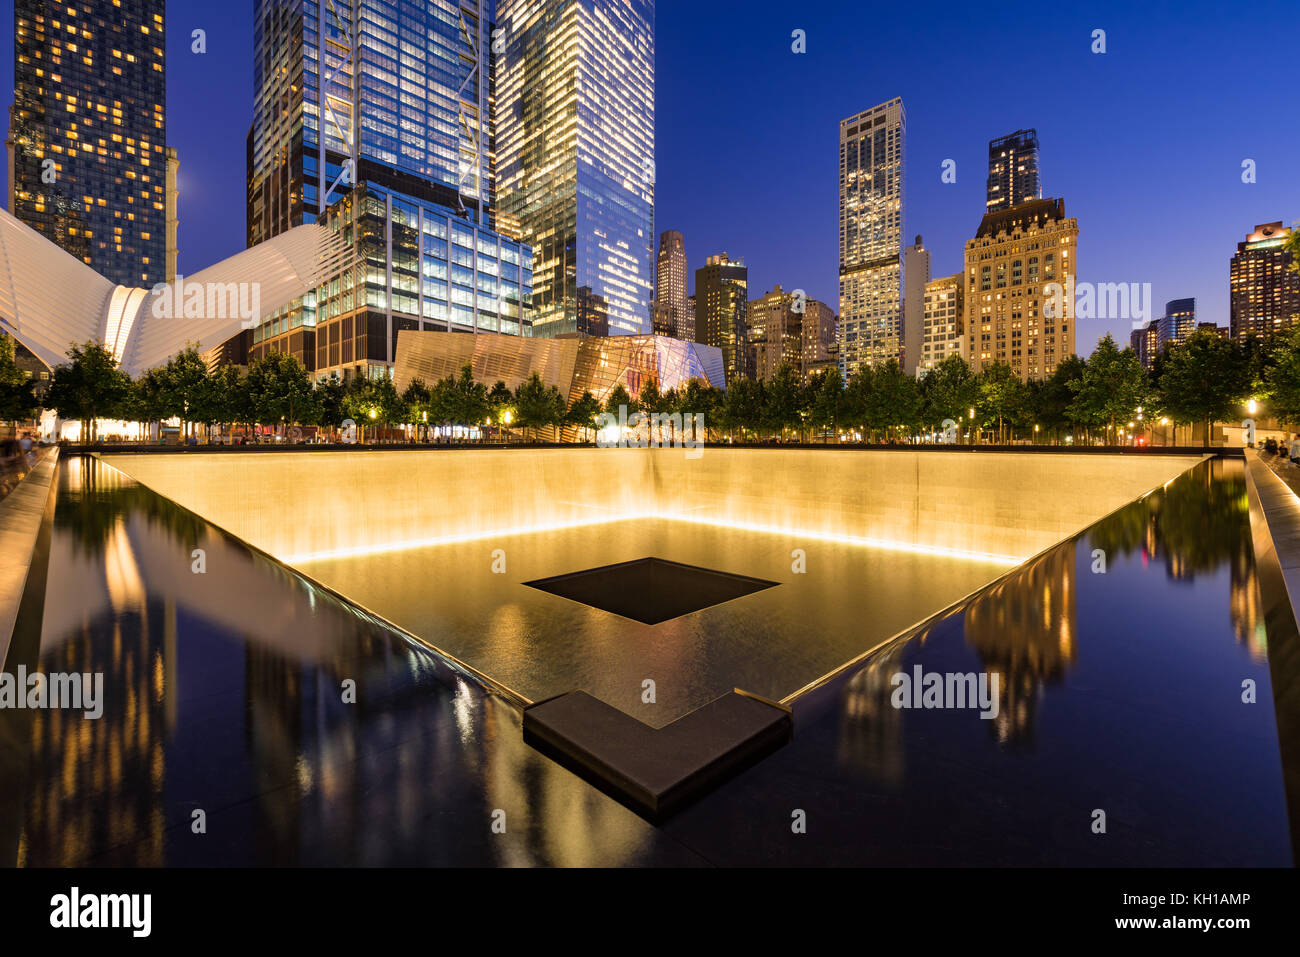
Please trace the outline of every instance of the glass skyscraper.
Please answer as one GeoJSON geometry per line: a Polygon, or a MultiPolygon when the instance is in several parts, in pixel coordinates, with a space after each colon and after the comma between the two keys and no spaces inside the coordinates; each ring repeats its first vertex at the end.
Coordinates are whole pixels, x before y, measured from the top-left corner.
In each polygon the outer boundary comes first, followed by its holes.
{"type": "MultiPolygon", "coordinates": [[[[444,233],[454,224],[470,233],[473,256],[482,244],[485,268],[513,239],[496,234],[492,125],[491,0],[351,0],[321,4],[313,0],[255,0],[255,110],[248,140],[247,240],[250,245],[304,222],[325,221],[348,232],[365,264],[365,303],[382,308],[386,342],[373,315],[365,320],[365,337],[353,338],[353,366],[341,371],[372,374],[392,366],[392,330],[408,320],[505,331],[522,328],[528,301],[526,288],[505,308],[473,262],[453,264],[469,270],[462,287],[445,289],[441,299],[424,299],[424,278],[433,291],[452,279],[450,253],[428,259],[437,278],[423,275],[408,290],[405,266],[374,261],[377,247],[402,252],[407,231],[440,222],[444,233]],[[336,211],[328,211],[354,188],[366,198],[336,211]],[[373,220],[375,210],[389,211],[391,198],[397,219],[373,220]]],[[[317,296],[309,296],[254,329],[249,356],[254,359],[271,350],[293,352],[310,369],[333,349],[334,342],[315,343],[316,322],[338,315],[340,288],[319,292],[333,302],[327,316],[318,316],[317,296]]],[[[422,233],[434,246],[449,237],[422,233]]],[[[525,251],[516,251],[517,267],[524,269],[525,251]]]]}
{"type": "Polygon", "coordinates": [[[170,154],[166,146],[165,87],[165,25],[163,0],[118,0],[112,5],[29,0],[14,0],[15,98],[10,117],[11,179],[10,209],[15,216],[116,284],[147,287],[166,280],[175,247],[175,194],[168,190],[170,154]]]}
{"type": "Polygon", "coordinates": [[[905,113],[900,97],[843,120],[840,129],[840,284],[839,363],[846,378],[864,365],[870,367],[901,356],[903,341],[902,317],[903,305],[903,181],[905,113]]]}
{"type": "Polygon", "coordinates": [[[535,336],[549,336],[578,331],[581,289],[605,301],[610,334],[638,333],[649,328],[653,275],[654,138],[654,0],[500,0],[498,7],[501,50],[497,57],[496,117],[498,178],[503,212],[518,221],[522,239],[532,245],[535,257],[533,301],[535,336]]]}

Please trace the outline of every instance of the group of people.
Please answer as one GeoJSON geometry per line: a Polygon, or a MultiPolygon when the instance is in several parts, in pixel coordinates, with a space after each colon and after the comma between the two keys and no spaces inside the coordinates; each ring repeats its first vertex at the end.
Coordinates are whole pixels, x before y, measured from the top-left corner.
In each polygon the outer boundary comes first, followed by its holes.
{"type": "Polygon", "coordinates": [[[7,439],[0,443],[0,469],[4,474],[3,490],[6,494],[12,481],[16,481],[24,472],[35,464],[35,443],[30,433],[23,433],[18,439],[7,439]]]}

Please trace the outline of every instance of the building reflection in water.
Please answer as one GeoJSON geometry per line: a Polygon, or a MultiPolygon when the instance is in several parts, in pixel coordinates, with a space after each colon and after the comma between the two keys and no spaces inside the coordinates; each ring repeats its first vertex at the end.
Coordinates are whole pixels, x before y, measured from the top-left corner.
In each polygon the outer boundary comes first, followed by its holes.
{"type": "Polygon", "coordinates": [[[999,709],[990,729],[1001,743],[1014,746],[1033,742],[1036,708],[1045,685],[1061,683],[1076,657],[1077,630],[1074,577],[1076,573],[1075,550],[1068,544],[1059,546],[995,584],[967,606],[964,617],[965,639],[978,655],[985,671],[999,676],[999,709]]]}
{"type": "MultiPolygon", "coordinates": [[[[1063,687],[1080,654],[1078,595],[1079,577],[1093,574],[1096,549],[1105,552],[1106,574],[1126,576],[1125,600],[1141,601],[1144,588],[1155,606],[1178,598],[1164,594],[1169,585],[1180,588],[1226,571],[1226,596],[1210,606],[1225,608],[1231,618],[1231,632],[1257,664],[1267,664],[1265,633],[1249,526],[1244,470],[1241,461],[1215,459],[1201,465],[1095,524],[1078,540],[1065,541],[972,597],[956,612],[935,621],[869,659],[845,684],[837,749],[841,763],[867,770],[882,783],[898,783],[904,775],[907,713],[891,706],[891,676],[921,660],[945,661],[944,653],[927,656],[926,643],[942,644],[946,635],[956,635],[979,658],[977,668],[999,676],[999,711],[988,727],[1000,747],[1014,749],[1034,747],[1038,711],[1050,689],[1063,687]]],[[[1107,654],[1105,643],[1118,637],[1097,635],[1092,638],[1094,656],[1107,654]]]]}
{"type": "Polygon", "coordinates": [[[20,865],[328,864],[459,863],[614,865],[637,862],[652,832],[639,818],[528,747],[522,740],[518,709],[457,674],[446,663],[376,620],[217,533],[199,520],[92,459],[68,459],[60,472],[49,576],[64,586],[48,593],[38,666],[49,671],[104,672],[104,715],[95,721],[65,710],[22,712],[31,722],[21,826],[15,856],[20,865]],[[206,574],[194,575],[189,554],[195,546],[206,549],[206,574]],[[506,811],[507,835],[491,833],[492,812],[506,811]],[[207,836],[190,829],[195,808],[207,813],[207,836]],[[356,681],[355,704],[343,702],[344,681],[356,681]]]}

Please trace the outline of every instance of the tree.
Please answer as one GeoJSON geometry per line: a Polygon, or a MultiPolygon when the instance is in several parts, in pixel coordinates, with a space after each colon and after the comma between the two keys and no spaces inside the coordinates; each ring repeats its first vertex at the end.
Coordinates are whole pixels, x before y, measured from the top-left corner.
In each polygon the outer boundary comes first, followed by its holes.
{"type": "Polygon", "coordinates": [[[1144,369],[1131,347],[1119,350],[1112,336],[1108,334],[1099,341],[1097,347],[1086,361],[1081,380],[1077,383],[1075,399],[1071,406],[1071,414],[1075,420],[1091,425],[1106,425],[1108,442],[1118,438],[1118,428],[1137,414],[1137,409],[1151,402],[1152,391],[1144,369]]]}
{"type": "Polygon", "coordinates": [[[896,359],[890,359],[873,372],[871,390],[866,403],[866,422],[873,431],[881,431],[896,436],[900,427],[904,438],[913,433],[921,421],[922,399],[919,386],[915,377],[904,372],[896,359]]]}
{"type": "Polygon", "coordinates": [[[475,381],[472,366],[467,363],[462,368],[459,376],[454,383],[454,396],[456,420],[468,427],[479,427],[488,420],[490,409],[487,386],[475,381]]]}
{"type": "Polygon", "coordinates": [[[1274,354],[1274,362],[1265,384],[1271,410],[1280,421],[1293,427],[1300,426],[1300,324],[1292,328],[1289,336],[1282,340],[1274,354]]]}
{"type": "Polygon", "coordinates": [[[8,334],[0,334],[0,421],[14,422],[34,418],[38,410],[38,403],[35,396],[35,381],[16,364],[13,340],[8,334]]]}
{"type": "Polygon", "coordinates": [[[313,395],[309,376],[297,358],[287,353],[270,352],[250,365],[245,386],[252,418],[260,423],[275,426],[282,424],[292,427],[313,412],[313,395]]]}
{"type": "Polygon", "coordinates": [[[782,362],[770,382],[765,383],[762,425],[767,428],[784,436],[787,430],[798,430],[801,436],[806,411],[805,394],[797,372],[790,363],[782,362]]]}
{"type": "Polygon", "coordinates": [[[203,408],[209,384],[207,364],[194,346],[188,344],[185,349],[169,360],[163,371],[163,381],[169,415],[179,417],[182,425],[182,434],[188,436],[191,423],[204,421],[203,408]]]}
{"type": "Polygon", "coordinates": [[[826,435],[836,433],[841,418],[844,404],[842,375],[836,366],[812,376],[810,384],[811,401],[809,419],[812,428],[822,432],[826,435]]]}
{"type": "Polygon", "coordinates": [[[942,428],[944,420],[950,420],[958,424],[969,420],[968,410],[975,406],[979,398],[979,385],[977,377],[963,357],[954,354],[947,357],[924,376],[920,383],[925,404],[923,421],[929,426],[942,428]]]}
{"type": "Polygon", "coordinates": [[[1008,362],[996,361],[983,368],[978,378],[979,398],[977,406],[981,419],[996,420],[998,425],[998,442],[1005,442],[1004,425],[1008,419],[1018,422],[1026,407],[1028,391],[1008,362]]]}
{"type": "Polygon", "coordinates": [[[639,409],[639,404],[633,400],[625,387],[620,383],[615,385],[608,395],[605,405],[605,411],[617,415],[621,407],[626,407],[628,415],[639,409]]]}
{"type": "Polygon", "coordinates": [[[80,345],[73,344],[67,354],[70,361],[55,368],[47,400],[48,406],[55,409],[60,418],[80,421],[82,440],[98,441],[97,419],[118,417],[126,406],[131,390],[130,378],[118,368],[112,353],[100,343],[92,340],[80,345]]]}
{"type": "Polygon", "coordinates": [[[601,411],[601,406],[590,391],[584,391],[583,395],[572,403],[568,410],[566,417],[566,424],[581,429],[592,431],[596,426],[596,417],[601,411]]]}
{"type": "Polygon", "coordinates": [[[554,386],[546,387],[538,373],[534,372],[528,380],[520,385],[515,395],[519,426],[529,430],[535,436],[535,429],[561,424],[567,411],[564,401],[559,392],[554,386]]]}
{"type": "Polygon", "coordinates": [[[638,404],[639,409],[648,414],[669,411],[656,381],[652,378],[647,378],[640,392],[638,404]]]}
{"type": "Polygon", "coordinates": [[[1250,371],[1244,355],[1235,343],[1210,330],[1197,330],[1186,340],[1170,349],[1162,364],[1158,387],[1164,409],[1177,422],[1200,422],[1205,424],[1204,445],[1208,447],[1212,422],[1236,419],[1250,388],[1250,371]]]}
{"type": "Polygon", "coordinates": [[[1071,383],[1081,383],[1086,363],[1077,356],[1071,354],[1059,361],[1052,375],[1044,380],[1031,381],[1026,398],[1032,416],[1044,431],[1051,433],[1059,442],[1063,430],[1075,427],[1070,411],[1075,393],[1071,383]]]}
{"type": "Polygon", "coordinates": [[[755,431],[762,425],[765,403],[764,391],[762,383],[743,377],[734,380],[729,384],[724,394],[721,410],[722,425],[732,433],[739,429],[743,441],[746,431],[755,431]]]}

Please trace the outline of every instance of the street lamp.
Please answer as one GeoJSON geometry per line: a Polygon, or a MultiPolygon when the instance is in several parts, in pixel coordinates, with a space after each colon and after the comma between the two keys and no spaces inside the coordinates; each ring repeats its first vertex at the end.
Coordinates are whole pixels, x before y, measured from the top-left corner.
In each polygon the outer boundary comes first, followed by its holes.
{"type": "Polygon", "coordinates": [[[1256,414],[1258,406],[1257,402],[1255,398],[1250,398],[1247,403],[1247,411],[1249,415],[1253,416],[1256,414]]]}

